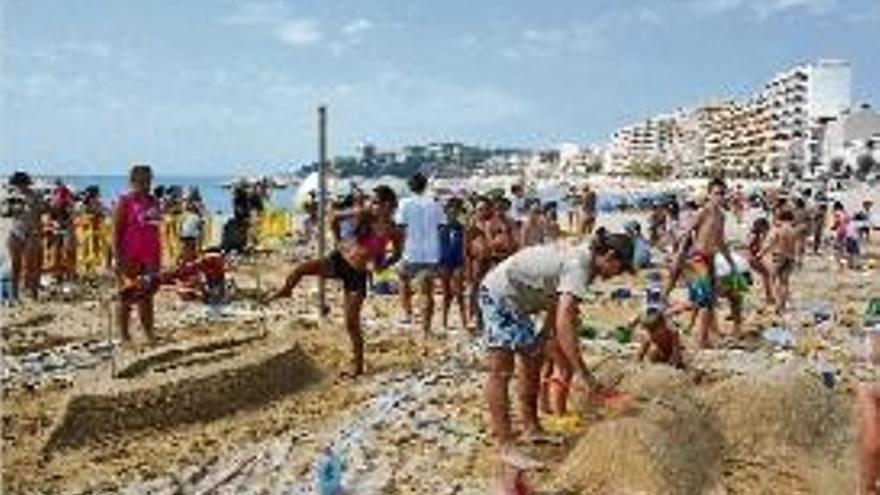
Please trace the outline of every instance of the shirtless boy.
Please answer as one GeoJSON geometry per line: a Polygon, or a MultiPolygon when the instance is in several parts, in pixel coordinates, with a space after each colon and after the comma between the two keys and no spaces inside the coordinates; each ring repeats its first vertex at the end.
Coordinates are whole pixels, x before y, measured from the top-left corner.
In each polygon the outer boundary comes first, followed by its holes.
{"type": "Polygon", "coordinates": [[[687,263],[690,274],[688,285],[689,298],[698,309],[696,314],[697,336],[701,345],[707,345],[710,335],[717,332],[716,295],[717,282],[714,271],[714,256],[720,252],[732,267],[736,267],[725,240],[724,206],[726,191],[726,185],[722,179],[716,178],[710,181],[708,188],[709,195],[705,203],[685,225],[679,243],[678,251],[670,276],[664,289],[664,296],[668,297],[675,285],[683,263],[687,263]]]}

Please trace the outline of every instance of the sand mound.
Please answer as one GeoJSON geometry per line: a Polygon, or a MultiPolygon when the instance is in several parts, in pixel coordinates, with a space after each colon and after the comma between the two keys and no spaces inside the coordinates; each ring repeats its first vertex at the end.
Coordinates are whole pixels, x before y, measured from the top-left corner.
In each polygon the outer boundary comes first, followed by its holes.
{"type": "Polygon", "coordinates": [[[653,364],[637,365],[633,364],[629,371],[620,382],[618,389],[640,399],[651,398],[668,394],[678,394],[689,389],[690,381],[686,374],[680,370],[669,366],[653,364]]]}
{"type": "MultiPolygon", "coordinates": [[[[304,388],[320,378],[320,372],[307,354],[298,345],[281,347],[277,344],[268,343],[241,355],[217,361],[201,358],[197,361],[186,360],[186,366],[168,368],[166,372],[148,374],[135,380],[109,379],[90,384],[87,389],[72,395],[44,447],[46,452],[61,448],[74,447],[126,433],[150,428],[163,429],[182,424],[212,420],[242,410],[252,409],[304,388]]],[[[139,374],[144,366],[136,365],[128,376],[139,374]]],[[[162,359],[150,359],[152,365],[167,359],[168,354],[164,352],[162,359]]]]}
{"type": "Polygon", "coordinates": [[[554,483],[557,491],[583,494],[632,493],[650,493],[701,494],[713,481],[713,473],[719,472],[716,462],[720,458],[721,438],[698,402],[692,398],[679,394],[674,399],[670,396],[653,400],[646,404],[637,417],[622,417],[599,424],[587,432],[558,471],[554,483]]]}
{"type": "Polygon", "coordinates": [[[674,494],[823,494],[852,492],[854,468],[848,446],[852,444],[850,417],[846,399],[823,385],[820,379],[802,368],[778,367],[758,375],[730,377],[698,393],[683,373],[664,366],[630,367],[634,372],[623,377],[619,387],[631,394],[642,404],[632,414],[599,423],[588,431],[555,474],[553,488],[562,493],[593,494],[627,493],[674,494]]]}
{"type": "Polygon", "coordinates": [[[735,377],[716,384],[705,394],[704,401],[715,413],[724,442],[725,487],[736,493],[790,494],[795,493],[823,494],[828,493],[851,493],[852,476],[855,472],[849,447],[852,443],[852,429],[850,409],[845,397],[838,396],[804,368],[783,365],[762,374],[735,377]]]}
{"type": "Polygon", "coordinates": [[[831,389],[824,386],[819,378],[798,367],[786,366],[772,369],[763,374],[734,377],[719,383],[710,389],[705,396],[706,403],[715,410],[725,437],[727,448],[750,450],[766,444],[784,444],[799,448],[812,449],[826,446],[840,430],[839,426],[847,421],[848,411],[839,409],[841,405],[831,389]]]}

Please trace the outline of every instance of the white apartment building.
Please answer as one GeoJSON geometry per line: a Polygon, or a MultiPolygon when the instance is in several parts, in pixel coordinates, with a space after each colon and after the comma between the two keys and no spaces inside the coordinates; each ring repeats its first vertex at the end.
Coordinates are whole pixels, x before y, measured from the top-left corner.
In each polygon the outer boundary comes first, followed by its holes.
{"type": "Polygon", "coordinates": [[[687,154],[682,145],[683,131],[681,123],[687,114],[682,110],[674,113],[660,115],[646,121],[621,128],[612,135],[611,144],[606,156],[606,171],[613,174],[625,174],[634,163],[658,160],[667,163],[676,163],[681,162],[683,156],[687,154]]]}
{"type": "Polygon", "coordinates": [[[851,106],[851,69],[848,62],[837,60],[821,60],[814,63],[800,65],[776,75],[765,87],[759,96],[768,117],[762,124],[767,145],[764,165],[772,169],[784,170],[793,167],[802,169],[812,162],[822,162],[821,150],[822,130],[825,122],[838,116],[851,106]]]}
{"type": "Polygon", "coordinates": [[[835,160],[842,160],[844,165],[855,169],[860,155],[871,154],[880,162],[880,114],[868,105],[863,105],[856,109],[843,111],[836,119],[827,122],[824,130],[822,150],[822,155],[827,158],[828,163],[835,160]]]}
{"type": "Polygon", "coordinates": [[[827,153],[823,153],[825,125],[850,106],[851,70],[848,62],[837,60],[821,60],[816,62],[797,66],[776,75],[757,93],[744,101],[717,98],[688,111],[683,110],[649,119],[642,123],[625,127],[613,134],[607,161],[609,172],[624,173],[633,162],[657,159],[674,166],[677,173],[689,175],[711,173],[718,170],[735,173],[752,174],[760,172],[781,173],[791,170],[804,171],[809,164],[828,163],[827,153]]]}

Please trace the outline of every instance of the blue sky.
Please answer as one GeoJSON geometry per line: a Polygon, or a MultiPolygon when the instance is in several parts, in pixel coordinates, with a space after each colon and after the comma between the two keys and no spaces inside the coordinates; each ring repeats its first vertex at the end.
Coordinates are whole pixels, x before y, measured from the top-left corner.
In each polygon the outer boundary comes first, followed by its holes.
{"type": "Polygon", "coordinates": [[[55,173],[122,173],[132,161],[149,161],[160,173],[227,173],[281,169],[315,156],[315,108],[321,101],[329,104],[332,153],[351,153],[361,141],[372,141],[383,147],[430,140],[460,140],[476,144],[541,146],[566,141],[586,143],[603,142],[616,127],[658,113],[698,103],[713,95],[742,96],[756,90],[779,69],[818,58],[845,58],[853,64],[853,99],[880,105],[880,0],[443,0],[0,0],[3,10],[0,43],[0,173],[16,168],[55,173]]]}

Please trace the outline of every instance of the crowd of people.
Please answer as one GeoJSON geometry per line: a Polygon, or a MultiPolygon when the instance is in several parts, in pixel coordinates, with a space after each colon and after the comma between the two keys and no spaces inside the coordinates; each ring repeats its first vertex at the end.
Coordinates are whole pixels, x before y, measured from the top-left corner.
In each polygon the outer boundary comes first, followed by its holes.
{"type": "Polygon", "coordinates": [[[640,222],[630,221],[621,233],[597,227],[596,194],[588,187],[569,195],[569,225],[565,232],[559,224],[556,205],[526,194],[522,186],[513,186],[509,196],[476,194],[443,199],[430,196],[426,177],[416,174],[409,182],[410,195],[399,201],[393,191],[382,185],[369,195],[359,190],[335,204],[331,214],[336,248],[327,258],[299,263],[272,299],[288,296],[304,276],[321,275],[342,280],[345,291],[345,322],[353,348],[352,375],[364,373],[363,337],[359,316],[372,274],[397,265],[400,284],[401,324],[413,323],[413,292],[419,294],[419,327],[426,338],[433,335],[435,279],[439,279],[442,302],[439,313],[444,329],[449,327],[451,307],[458,304],[461,327],[481,336],[487,348],[489,373],[485,389],[493,434],[499,442],[501,458],[508,464],[525,470],[536,463],[514,447],[507,391],[517,360],[522,367],[519,403],[523,416],[525,438],[532,441],[554,441],[539,427],[538,410],[565,412],[569,393],[582,393],[594,399],[604,394],[581,359],[578,340],[579,305],[594,280],[646,268],[660,269],[653,259],[667,255],[666,275],[653,270],[643,313],[636,315],[629,327],[641,329],[639,359],[686,367],[683,331],[696,335],[694,348],[710,346],[719,337],[719,304],[728,301],[736,333],[742,332],[744,298],[752,284],[752,273],[759,275],[766,305],[781,314],[790,300],[789,280],[810,247],[815,252],[823,248],[824,233],[830,228],[833,248],[843,267],[858,267],[859,245],[869,236],[860,225],[870,225],[871,203],[864,203],[862,212],[850,216],[839,202],[830,204],[808,190],[796,195],[770,190],[748,198],[740,186],[730,191],[722,179],[710,181],[705,195],[656,201],[647,214],[647,236],[643,236],[640,222]],[[754,209],[757,216],[742,247],[726,238],[728,212],[741,224],[754,209]],[[690,315],[686,328],[679,328],[674,316],[690,315]],[[682,285],[687,296],[677,301],[673,290],[682,285]],[[533,317],[546,315],[539,329],[533,317]]]}
{"type": "MultiPolygon", "coordinates": [[[[427,342],[435,336],[434,317],[437,312],[445,332],[452,328],[450,313],[455,306],[459,325],[484,343],[488,361],[485,397],[500,459],[517,472],[540,464],[516,447],[509,411],[508,387],[519,362],[519,402],[526,442],[557,442],[540,427],[539,410],[564,414],[572,394],[592,403],[614,392],[602,389],[580,355],[580,306],[595,281],[647,269],[649,274],[643,307],[627,327],[639,331],[639,359],[686,368],[686,352],[713,345],[719,336],[719,306],[727,301],[736,334],[742,331],[744,299],[753,282],[761,282],[764,305],[783,315],[791,299],[790,279],[808,254],[822,251],[827,232],[842,270],[858,268],[863,245],[872,238],[872,203],[864,202],[861,210],[851,215],[844,206],[810,190],[795,192],[770,189],[751,196],[719,179],[710,180],[704,194],[689,198],[670,196],[647,206],[645,236],[640,221],[631,221],[618,233],[598,225],[597,194],[588,186],[568,192],[568,228],[562,229],[557,203],[543,201],[518,184],[508,194],[474,194],[435,198],[424,175],[415,173],[408,182],[409,194],[402,198],[385,184],[366,192],[356,188],[329,206],[329,226],[334,242],[328,255],[297,260],[283,284],[262,300],[265,304],[290,296],[307,276],[338,280],[342,287],[345,327],[351,343],[351,377],[366,372],[361,311],[376,275],[396,268],[402,325],[417,325],[427,342]],[[746,241],[740,246],[726,238],[728,212],[739,225],[753,216],[746,241]],[[439,305],[434,303],[437,286],[442,294],[439,305]],[[691,345],[682,334],[695,335],[691,345]],[[677,324],[683,314],[687,325],[677,324]]],[[[97,188],[77,196],[59,182],[47,200],[31,189],[30,177],[20,172],[10,177],[2,215],[11,276],[10,298],[17,298],[21,284],[35,296],[39,285],[42,218],[49,218],[54,226],[48,246],[64,258],[71,248],[72,212],[81,207],[98,218],[111,213],[113,222],[111,247],[119,286],[118,323],[123,340],[130,341],[129,321],[131,309],[136,306],[146,338],[154,342],[153,299],[159,284],[181,283],[189,297],[206,301],[223,299],[225,252],[247,249],[254,215],[263,209],[260,195],[242,187],[233,190],[233,216],[224,227],[222,246],[203,246],[204,209],[197,191],[184,192],[153,189],[151,168],[139,164],[130,170],[130,190],[116,200],[110,213],[104,211],[97,188]],[[180,259],[169,269],[161,264],[162,215],[170,209],[179,213],[180,259]]],[[[866,431],[864,477],[877,478],[867,459],[877,455],[877,425],[866,431]]],[[[860,398],[864,414],[876,418],[880,397],[875,386],[863,389],[860,398]]],[[[314,194],[305,206],[305,229],[307,236],[319,228],[314,194]]],[[[59,271],[58,277],[72,277],[71,272],[59,271]]]]}

